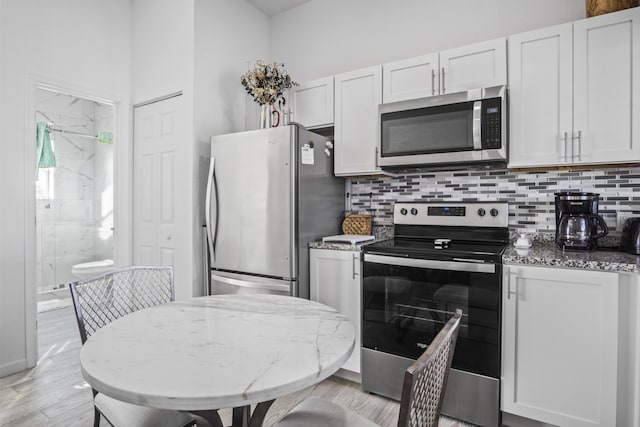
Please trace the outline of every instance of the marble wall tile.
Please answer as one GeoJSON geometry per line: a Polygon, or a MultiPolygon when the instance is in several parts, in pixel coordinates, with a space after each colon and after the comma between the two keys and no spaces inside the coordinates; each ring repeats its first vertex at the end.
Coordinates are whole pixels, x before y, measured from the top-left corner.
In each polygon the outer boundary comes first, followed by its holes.
{"type": "MultiPolygon", "coordinates": [[[[112,227],[113,223],[112,192],[113,170],[113,146],[99,143],[97,139],[51,132],[57,164],[53,171],[54,199],[37,200],[37,270],[36,277],[38,289],[43,291],[77,279],[71,273],[71,267],[75,264],[113,257],[112,227]],[[104,205],[109,205],[109,212],[105,213],[104,205]]],[[[113,107],[68,95],[40,90],[36,94],[36,120],[54,123],[57,128],[96,136],[98,130],[113,132],[113,107]]]]}
{"type": "Polygon", "coordinates": [[[392,225],[393,204],[397,201],[509,201],[509,227],[513,230],[530,233],[553,232],[555,227],[554,193],[560,191],[577,191],[600,193],[599,211],[613,232],[617,232],[617,216],[622,213],[640,217],[640,167],[570,171],[535,171],[489,170],[409,173],[394,177],[359,178],[351,180],[351,190],[348,208],[353,211],[373,213],[375,225],[392,225]]]}

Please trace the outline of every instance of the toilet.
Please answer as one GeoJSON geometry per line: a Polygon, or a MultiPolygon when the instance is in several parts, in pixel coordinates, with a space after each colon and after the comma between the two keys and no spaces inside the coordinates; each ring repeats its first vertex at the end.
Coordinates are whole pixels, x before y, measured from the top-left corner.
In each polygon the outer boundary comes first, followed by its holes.
{"type": "Polygon", "coordinates": [[[82,280],[95,276],[113,269],[114,261],[111,259],[106,259],[97,261],[89,262],[73,265],[71,273],[77,277],[82,280]]]}

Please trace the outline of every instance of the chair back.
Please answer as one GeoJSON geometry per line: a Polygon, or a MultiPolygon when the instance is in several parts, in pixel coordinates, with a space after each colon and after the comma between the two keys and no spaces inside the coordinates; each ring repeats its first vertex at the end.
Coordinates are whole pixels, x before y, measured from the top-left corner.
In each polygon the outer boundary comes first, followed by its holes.
{"type": "Polygon", "coordinates": [[[108,272],[89,279],[78,281],[70,284],[71,292],[82,343],[97,330],[111,322],[125,315],[141,309],[166,303],[175,300],[172,266],[151,267],[147,266],[132,266],[112,270],[108,272]]]}
{"type": "Polygon", "coordinates": [[[426,427],[437,426],[443,401],[449,372],[455,348],[462,311],[458,309],[455,314],[445,325],[418,360],[411,365],[405,373],[402,392],[400,411],[398,422],[398,427],[426,427]]]}

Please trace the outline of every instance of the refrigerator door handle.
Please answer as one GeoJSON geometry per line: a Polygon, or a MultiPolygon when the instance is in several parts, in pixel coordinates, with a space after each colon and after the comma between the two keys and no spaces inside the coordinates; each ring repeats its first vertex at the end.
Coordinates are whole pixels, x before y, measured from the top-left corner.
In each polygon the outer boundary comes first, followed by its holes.
{"type": "Polygon", "coordinates": [[[269,291],[291,292],[290,286],[283,281],[277,280],[275,279],[271,281],[267,279],[259,280],[238,279],[230,277],[223,276],[216,274],[211,274],[212,280],[234,286],[269,291]]]}
{"type": "Polygon", "coordinates": [[[215,264],[215,241],[217,234],[218,205],[217,200],[217,191],[214,196],[213,192],[215,189],[215,157],[210,157],[210,164],[208,176],[205,203],[205,218],[209,249],[211,260],[211,265],[215,264]],[[216,205],[214,210],[215,218],[213,221],[211,216],[212,212],[211,205],[212,200],[216,200],[216,205]]]}

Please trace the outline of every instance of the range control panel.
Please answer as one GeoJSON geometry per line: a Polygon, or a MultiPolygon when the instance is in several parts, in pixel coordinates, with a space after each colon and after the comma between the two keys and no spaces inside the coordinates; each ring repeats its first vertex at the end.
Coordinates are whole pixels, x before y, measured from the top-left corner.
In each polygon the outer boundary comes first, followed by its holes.
{"type": "Polygon", "coordinates": [[[399,202],[394,205],[394,224],[421,225],[464,226],[475,227],[508,227],[508,203],[503,202],[399,202]]]}

